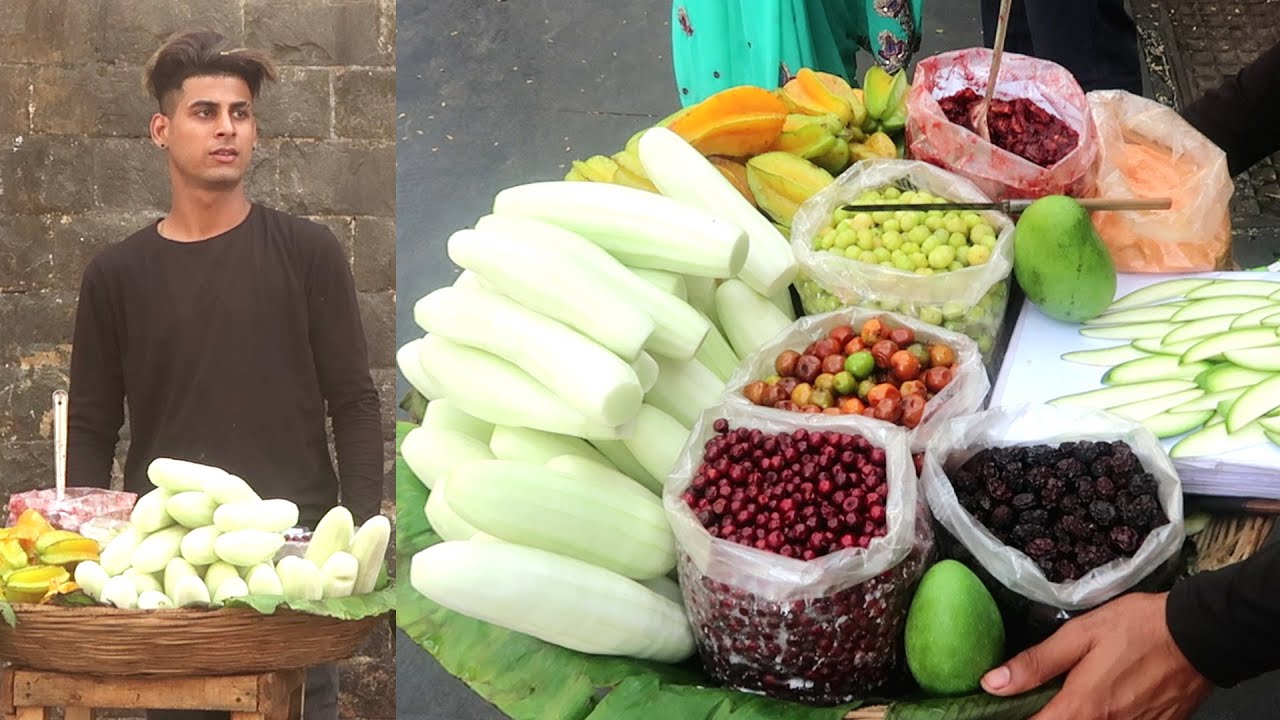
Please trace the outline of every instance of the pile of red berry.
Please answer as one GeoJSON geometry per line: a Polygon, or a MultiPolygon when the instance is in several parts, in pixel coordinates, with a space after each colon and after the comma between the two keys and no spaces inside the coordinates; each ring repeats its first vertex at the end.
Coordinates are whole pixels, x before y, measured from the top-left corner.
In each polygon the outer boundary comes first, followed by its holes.
{"type": "Polygon", "coordinates": [[[848,325],[835,327],[823,338],[809,345],[802,353],[786,349],[775,360],[775,375],[747,384],[742,393],[752,404],[799,412],[833,414],[859,414],[911,428],[918,426],[923,416],[926,403],[952,381],[956,359],[954,349],[944,344],[918,342],[913,331],[905,327],[891,328],[881,317],[865,321],[859,331],[848,325]]]}

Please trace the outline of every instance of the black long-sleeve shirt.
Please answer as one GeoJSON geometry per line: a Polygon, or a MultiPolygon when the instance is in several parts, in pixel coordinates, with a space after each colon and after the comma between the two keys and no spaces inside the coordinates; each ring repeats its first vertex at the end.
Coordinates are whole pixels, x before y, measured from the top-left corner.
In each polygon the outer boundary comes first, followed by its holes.
{"type": "Polygon", "coordinates": [[[1268,671],[1280,669],[1280,543],[1272,543],[1244,561],[1212,572],[1202,573],[1176,584],[1167,598],[1166,620],[1175,643],[1195,668],[1217,686],[1229,687],[1268,671]]]}
{"type": "Polygon", "coordinates": [[[379,513],[384,462],[379,399],[369,371],[366,344],[350,269],[339,242],[326,227],[255,204],[243,223],[222,234],[196,242],[174,242],[159,235],[156,222],[97,255],[85,269],[76,314],[69,399],[67,484],[107,487],[127,403],[131,440],[124,471],[125,490],[142,493],[152,489],[145,472],[154,457],[171,457],[218,466],[246,480],[262,497],[286,497],[300,506],[300,523],[313,526],[323,512],[340,501],[360,520],[379,513]],[[338,464],[336,475],[328,449],[326,414],[332,417],[338,464]]]}
{"type": "Polygon", "coordinates": [[[1280,42],[1265,52],[1238,73],[1187,106],[1182,113],[1184,119],[1226,152],[1230,174],[1234,176],[1247,170],[1259,161],[1280,150],[1280,134],[1277,130],[1276,118],[1280,116],[1280,42]]]}

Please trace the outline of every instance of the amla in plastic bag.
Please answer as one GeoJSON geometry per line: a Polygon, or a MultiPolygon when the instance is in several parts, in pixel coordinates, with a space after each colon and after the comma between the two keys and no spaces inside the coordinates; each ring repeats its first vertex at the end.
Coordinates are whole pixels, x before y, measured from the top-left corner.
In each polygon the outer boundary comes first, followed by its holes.
{"type": "MultiPolygon", "coordinates": [[[[809,198],[799,209],[792,224],[791,243],[800,268],[796,286],[807,314],[830,312],[846,305],[901,313],[973,338],[989,368],[994,364],[994,347],[1006,312],[1013,259],[1013,222],[1007,215],[990,211],[975,213],[996,231],[995,238],[983,237],[978,241],[991,252],[985,262],[929,275],[857,260],[814,247],[819,234],[831,224],[836,209],[857,200],[864,192],[890,187],[905,190],[923,190],[950,201],[991,202],[990,198],[968,180],[924,162],[888,159],[863,161],[852,166],[833,183],[809,198]]],[[[930,213],[943,214],[923,203],[919,212],[927,222],[930,213]]]]}

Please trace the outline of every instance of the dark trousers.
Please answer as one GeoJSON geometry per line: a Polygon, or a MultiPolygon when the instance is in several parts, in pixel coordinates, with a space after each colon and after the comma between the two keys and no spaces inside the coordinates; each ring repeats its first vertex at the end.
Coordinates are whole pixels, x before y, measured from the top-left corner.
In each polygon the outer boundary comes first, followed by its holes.
{"type": "MultiPolygon", "coordinates": [[[[1013,0],[1004,50],[1055,62],[1071,72],[1086,92],[1102,89],[1120,89],[1142,95],[1141,64],[1136,25],[1126,10],[1124,0],[1013,0]]],[[[988,48],[994,45],[1000,0],[981,0],[984,43],[988,48]]]]}
{"type": "MultiPolygon", "coordinates": [[[[314,666],[308,669],[305,685],[303,708],[303,720],[338,720],[338,693],[339,677],[337,664],[314,666]]],[[[215,711],[166,710],[148,710],[147,715],[148,720],[228,720],[231,713],[215,711]]]]}

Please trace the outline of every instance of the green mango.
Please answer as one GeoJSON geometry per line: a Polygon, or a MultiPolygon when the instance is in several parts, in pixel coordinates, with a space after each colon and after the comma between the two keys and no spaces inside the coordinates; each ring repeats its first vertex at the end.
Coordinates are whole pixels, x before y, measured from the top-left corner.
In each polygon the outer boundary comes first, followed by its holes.
{"type": "Polygon", "coordinates": [[[1087,211],[1074,199],[1059,195],[1043,197],[1031,204],[1021,215],[1015,229],[1014,273],[1027,298],[1049,316],[1062,321],[1077,323],[1092,319],[1103,313],[1113,300],[1116,292],[1116,269],[1108,250],[1095,230],[1087,211]]]}
{"type": "Polygon", "coordinates": [[[910,605],[905,632],[905,649],[908,668],[923,690],[933,695],[950,696],[970,693],[979,689],[981,677],[1001,662],[1004,654],[1005,632],[1002,618],[994,600],[977,576],[962,564],[953,560],[944,560],[931,567],[923,577],[910,605]]]}

